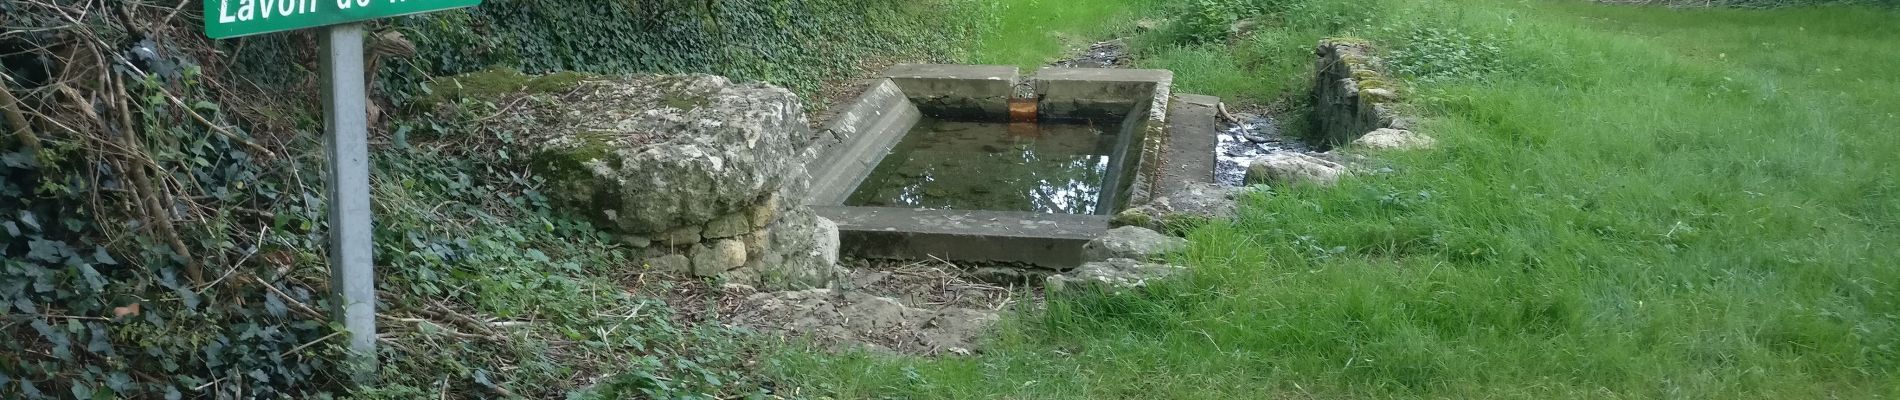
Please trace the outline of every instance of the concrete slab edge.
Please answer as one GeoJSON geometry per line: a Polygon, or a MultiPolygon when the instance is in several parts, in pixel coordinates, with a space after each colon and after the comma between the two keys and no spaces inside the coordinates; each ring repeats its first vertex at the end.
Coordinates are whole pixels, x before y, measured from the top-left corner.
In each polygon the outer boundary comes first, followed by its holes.
{"type": "Polygon", "coordinates": [[[893,81],[884,79],[874,85],[824,127],[819,140],[825,145],[806,167],[812,179],[811,193],[806,203],[812,205],[836,205],[842,202],[923,115],[908,99],[893,81]]]}
{"type": "Polygon", "coordinates": [[[1082,245],[1108,231],[1109,216],[986,211],[928,210],[899,208],[827,206],[812,208],[820,215],[838,224],[845,254],[868,258],[907,259],[929,259],[935,257],[950,260],[1027,263],[1057,270],[1080,266],[1082,245]]]}

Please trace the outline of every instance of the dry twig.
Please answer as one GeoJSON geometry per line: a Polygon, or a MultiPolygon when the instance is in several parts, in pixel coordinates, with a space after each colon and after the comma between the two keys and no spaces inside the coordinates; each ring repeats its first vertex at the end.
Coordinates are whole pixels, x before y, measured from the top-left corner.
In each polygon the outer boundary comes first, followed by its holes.
{"type": "Polygon", "coordinates": [[[265,288],[269,291],[277,295],[299,312],[309,318],[316,320],[321,320],[325,318],[315,309],[301,302],[267,282],[254,276],[246,276],[255,283],[265,288]]]}
{"type": "MultiPolygon", "coordinates": [[[[195,285],[201,285],[205,282],[201,266],[188,247],[180,238],[171,217],[169,193],[160,191],[142,166],[129,168],[134,186],[138,192],[138,196],[145,205],[148,224],[155,234],[169,243],[175,255],[185,262],[187,275],[195,285]]],[[[122,130],[120,138],[126,148],[138,154],[147,154],[142,145],[132,133],[137,131],[137,126],[133,122],[128,98],[123,79],[109,79],[117,96],[111,103],[116,106],[122,130]]]]}
{"type": "Polygon", "coordinates": [[[197,112],[189,105],[185,104],[183,100],[169,93],[164,93],[164,96],[198,122],[206,126],[219,135],[243,145],[252,151],[266,157],[275,157],[275,153],[252,141],[242,137],[220,125],[213,122],[197,112]]]}
{"type": "Polygon", "coordinates": [[[1223,119],[1234,124],[1240,124],[1242,121],[1230,113],[1224,102],[1220,102],[1217,106],[1218,115],[1223,119]]]}

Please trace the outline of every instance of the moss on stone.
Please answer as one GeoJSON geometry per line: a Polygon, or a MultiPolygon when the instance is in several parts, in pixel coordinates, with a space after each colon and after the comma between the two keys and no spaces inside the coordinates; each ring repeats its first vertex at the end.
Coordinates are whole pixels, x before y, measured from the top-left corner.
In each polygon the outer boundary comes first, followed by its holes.
{"type": "Polygon", "coordinates": [[[1353,54],[1341,54],[1340,57],[1343,63],[1356,69],[1366,67],[1371,64],[1372,58],[1368,56],[1353,54]]]}
{"type": "Polygon", "coordinates": [[[541,94],[567,90],[595,77],[588,74],[568,71],[536,76],[528,75],[516,70],[504,68],[492,68],[487,70],[450,77],[439,78],[427,84],[429,95],[422,97],[417,101],[425,105],[432,105],[464,98],[491,100],[500,98],[511,94],[541,94]]]}
{"type": "Polygon", "coordinates": [[[530,93],[548,93],[569,90],[588,80],[596,77],[585,73],[570,71],[563,71],[534,77],[529,79],[525,86],[530,93]]]}
{"type": "Polygon", "coordinates": [[[1153,217],[1141,209],[1138,208],[1125,210],[1115,215],[1110,224],[1117,226],[1134,226],[1147,227],[1151,225],[1153,217]]]}
{"type": "Polygon", "coordinates": [[[1396,92],[1398,88],[1388,77],[1374,70],[1368,69],[1353,69],[1351,75],[1361,92],[1372,89],[1383,89],[1392,90],[1396,92]]]}
{"type": "Polygon", "coordinates": [[[661,100],[662,105],[688,111],[707,106],[711,104],[711,100],[704,96],[679,93],[668,93],[661,100]]]}
{"type": "Polygon", "coordinates": [[[592,189],[606,186],[590,183],[596,178],[588,165],[595,160],[612,164],[614,153],[611,139],[613,132],[595,131],[575,133],[572,137],[579,142],[573,145],[539,151],[532,154],[529,159],[530,168],[548,180],[551,184],[568,189],[563,191],[574,196],[558,196],[570,201],[586,201],[592,197],[592,189]]]}
{"type": "Polygon", "coordinates": [[[1356,81],[1362,93],[1367,90],[1376,89],[1384,89],[1396,91],[1396,86],[1395,88],[1389,80],[1375,78],[1373,79],[1360,79],[1356,81]]]}

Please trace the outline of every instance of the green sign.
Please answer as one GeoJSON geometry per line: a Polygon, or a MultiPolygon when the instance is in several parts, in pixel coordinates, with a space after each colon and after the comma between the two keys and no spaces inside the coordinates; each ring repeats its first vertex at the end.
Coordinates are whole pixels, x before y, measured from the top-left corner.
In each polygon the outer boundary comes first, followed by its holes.
{"type": "Polygon", "coordinates": [[[331,25],[479,5],[482,0],[205,0],[206,36],[219,39],[331,25]]]}

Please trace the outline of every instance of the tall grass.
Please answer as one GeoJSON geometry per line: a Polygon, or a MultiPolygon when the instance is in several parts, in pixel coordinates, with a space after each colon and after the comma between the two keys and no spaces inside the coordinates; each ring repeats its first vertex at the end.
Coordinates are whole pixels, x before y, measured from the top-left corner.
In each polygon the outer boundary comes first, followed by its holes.
{"type": "Polygon", "coordinates": [[[1377,3],[1317,0],[1292,13],[1352,5],[1373,8],[1330,27],[1282,19],[1274,30],[1219,47],[1158,47],[1157,65],[1187,66],[1177,79],[1196,91],[1248,87],[1237,94],[1290,90],[1298,82],[1279,76],[1233,77],[1234,71],[1301,71],[1310,60],[1250,56],[1296,53],[1319,35],[1358,35],[1398,51],[1416,43],[1449,43],[1430,31],[1492,38],[1505,51],[1495,67],[1415,84],[1407,90],[1441,149],[1378,156],[1393,172],[1357,175],[1332,188],[1289,187],[1248,201],[1238,222],[1195,231],[1192,249],[1179,258],[1194,274],[1137,296],[1060,297],[1007,323],[980,356],[923,360],[870,354],[788,356],[777,361],[791,382],[844,397],[961,398],[1581,397],[1772,398],[1871,398],[1900,396],[1900,214],[1900,36],[1900,12],[1862,8],[1751,10],[1678,10],[1542,1],[1408,0],[1377,3]]]}
{"type": "Polygon", "coordinates": [[[1900,1],[1892,0],[1599,0],[1606,3],[1636,5],[1664,6],[1675,7],[1708,7],[1751,8],[1762,9],[1830,5],[1835,6],[1850,5],[1883,6],[1891,7],[1900,5],[1900,1]]]}
{"type": "Polygon", "coordinates": [[[1164,15],[1195,15],[1194,8],[1223,5],[1227,8],[1267,12],[1246,17],[1255,25],[1252,32],[1222,41],[1210,42],[1199,36],[1209,31],[1229,32],[1231,22],[1196,18],[1177,18],[1168,26],[1135,38],[1136,49],[1141,53],[1137,67],[1167,69],[1175,73],[1175,89],[1184,92],[1217,96],[1231,103],[1263,103],[1278,100],[1291,100],[1298,104],[1311,89],[1313,50],[1319,39],[1366,29],[1365,22],[1386,10],[1388,0],[1374,0],[1355,2],[1260,0],[1200,0],[1195,2],[1178,2],[1158,8],[1164,15]]]}
{"type": "Polygon", "coordinates": [[[974,62],[980,64],[1017,65],[1027,73],[1036,69],[1060,56],[1068,49],[1075,48],[1133,31],[1135,19],[1143,12],[1153,8],[1163,0],[985,0],[985,18],[990,19],[991,29],[984,32],[982,41],[974,51],[974,62]]]}

